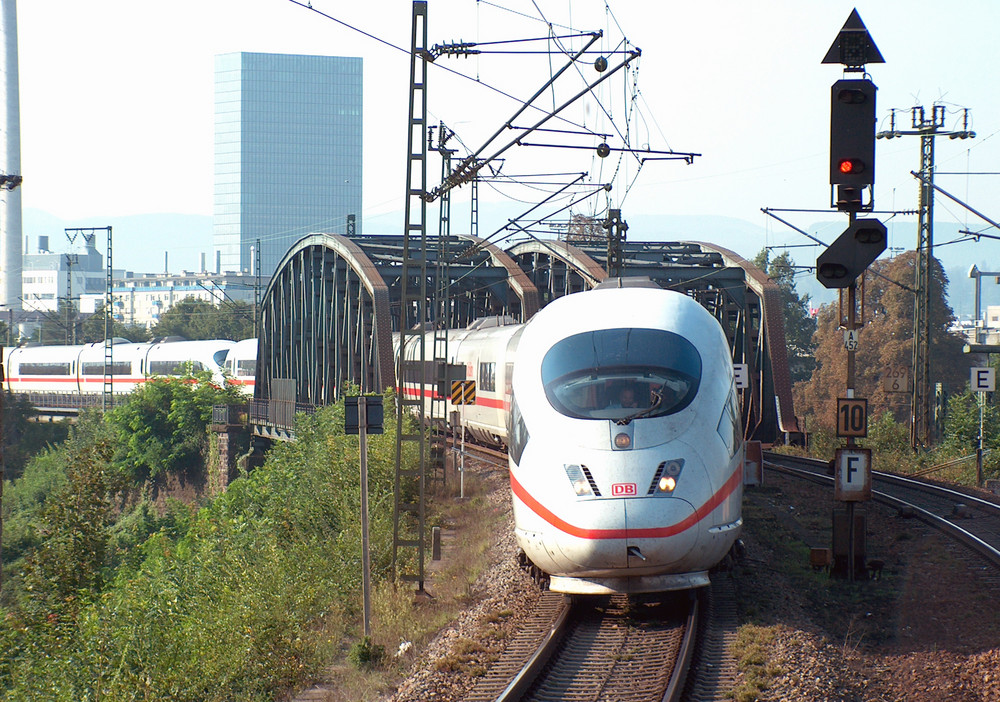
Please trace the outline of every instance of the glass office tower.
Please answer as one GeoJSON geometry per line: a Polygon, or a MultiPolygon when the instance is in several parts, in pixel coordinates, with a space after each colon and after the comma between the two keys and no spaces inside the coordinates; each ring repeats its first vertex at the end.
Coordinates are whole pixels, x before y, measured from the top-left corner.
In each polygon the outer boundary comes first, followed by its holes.
{"type": "Polygon", "coordinates": [[[215,70],[215,174],[214,245],[221,270],[252,272],[251,248],[260,243],[260,269],[265,284],[293,242],[311,232],[345,233],[347,216],[354,213],[360,226],[362,197],[362,58],[249,53],[217,55],[215,70]]]}

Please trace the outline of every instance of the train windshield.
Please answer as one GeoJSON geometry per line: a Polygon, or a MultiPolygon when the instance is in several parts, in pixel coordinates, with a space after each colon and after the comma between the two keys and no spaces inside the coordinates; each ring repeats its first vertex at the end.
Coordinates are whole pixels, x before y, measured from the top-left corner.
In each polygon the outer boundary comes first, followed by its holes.
{"type": "Polygon", "coordinates": [[[546,396],[551,405],[562,414],[575,418],[616,420],[634,416],[653,417],[669,415],[684,409],[696,395],[702,372],[702,363],[699,353],[689,341],[674,333],[665,330],[624,328],[585,332],[561,340],[547,352],[542,362],[542,380],[546,396]]]}

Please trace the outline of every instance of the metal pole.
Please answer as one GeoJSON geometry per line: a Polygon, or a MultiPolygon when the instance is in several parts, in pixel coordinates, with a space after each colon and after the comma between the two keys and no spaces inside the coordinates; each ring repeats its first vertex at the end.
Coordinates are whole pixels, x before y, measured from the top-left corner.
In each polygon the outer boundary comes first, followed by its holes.
{"type": "Polygon", "coordinates": [[[104,378],[102,396],[102,411],[106,411],[113,406],[113,386],[114,378],[113,355],[113,273],[112,250],[112,225],[106,228],[107,236],[104,316],[104,378]]]}
{"type": "Polygon", "coordinates": [[[464,483],[465,461],[465,443],[466,433],[465,410],[464,400],[463,403],[461,413],[462,418],[461,443],[460,466],[459,470],[460,474],[460,499],[464,499],[464,483]]]}
{"type": "Polygon", "coordinates": [[[359,396],[358,401],[359,433],[360,445],[360,473],[362,544],[363,585],[363,602],[364,636],[371,637],[371,572],[369,538],[368,497],[367,440],[367,408],[365,396],[359,396]]]}
{"type": "Polygon", "coordinates": [[[983,447],[983,432],[984,418],[985,392],[980,391],[978,394],[979,406],[979,426],[978,443],[976,456],[977,480],[977,487],[981,487],[983,483],[982,469],[983,447]]]}
{"type": "MultiPolygon", "coordinates": [[[[856,537],[855,530],[855,503],[851,500],[847,505],[849,527],[848,532],[849,541],[848,548],[848,579],[851,583],[855,578],[855,541],[856,537]]],[[[852,345],[848,350],[847,369],[847,387],[846,394],[848,398],[854,398],[856,377],[855,357],[856,353],[852,345]]],[[[857,301],[856,297],[857,289],[855,280],[848,288],[848,312],[847,329],[853,332],[856,328],[856,313],[857,301]]],[[[848,449],[855,445],[854,436],[848,436],[846,440],[848,449]]],[[[854,225],[855,213],[850,213],[850,224],[854,225]]]]}
{"type": "MultiPolygon", "coordinates": [[[[2,508],[3,486],[5,475],[5,455],[3,438],[4,434],[3,419],[3,408],[4,392],[2,386],[5,380],[3,365],[3,348],[0,346],[0,508],[2,508]]],[[[2,518],[0,520],[0,590],[2,590],[2,579],[3,575],[2,562],[3,526],[2,518]]]]}

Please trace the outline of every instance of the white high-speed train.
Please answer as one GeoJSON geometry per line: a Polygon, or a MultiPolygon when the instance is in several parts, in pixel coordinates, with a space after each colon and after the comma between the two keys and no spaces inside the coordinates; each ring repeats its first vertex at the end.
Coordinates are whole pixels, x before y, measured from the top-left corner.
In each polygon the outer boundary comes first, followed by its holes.
{"type": "Polygon", "coordinates": [[[236,342],[229,350],[224,365],[229,383],[237,385],[242,392],[252,396],[254,393],[257,355],[258,339],[252,338],[236,342]]]}
{"type": "MultiPolygon", "coordinates": [[[[251,351],[244,342],[221,340],[188,341],[168,339],[154,342],[134,343],[117,338],[112,346],[112,380],[114,393],[128,393],[152,377],[182,375],[189,371],[208,371],[217,385],[227,381],[223,371],[229,360],[238,371],[230,375],[229,382],[237,382],[243,391],[253,394],[252,366],[248,384],[246,376],[246,356],[252,353],[254,362],[256,357],[256,339],[251,351]]],[[[3,349],[4,380],[3,387],[11,392],[85,394],[103,392],[105,361],[104,342],[80,345],[7,347],[3,349]]]]}
{"type": "MultiPolygon", "coordinates": [[[[528,562],[549,576],[552,591],[585,594],[660,592],[708,585],[708,571],[723,560],[736,541],[742,527],[743,436],[729,345],[719,323],[701,305],[685,295],[664,290],[647,279],[614,279],[593,290],[556,299],[523,326],[492,320],[449,334],[449,362],[466,366],[466,378],[477,381],[475,404],[463,407],[464,423],[479,438],[508,445],[516,538],[528,562]]],[[[402,392],[428,400],[436,388],[405,382],[402,392]]],[[[419,359],[419,336],[405,349],[408,360],[419,359]]]]}

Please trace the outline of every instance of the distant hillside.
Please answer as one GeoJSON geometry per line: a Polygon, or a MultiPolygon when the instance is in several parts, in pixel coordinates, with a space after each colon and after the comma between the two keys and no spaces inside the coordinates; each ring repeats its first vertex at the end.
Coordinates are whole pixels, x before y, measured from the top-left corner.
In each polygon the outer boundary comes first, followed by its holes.
{"type": "MultiPolygon", "coordinates": [[[[23,231],[29,238],[29,252],[37,251],[38,235],[49,235],[50,249],[63,252],[68,247],[64,231],[66,227],[113,226],[114,266],[140,273],[164,271],[164,252],[169,251],[168,267],[171,272],[200,270],[201,253],[205,252],[208,270],[214,267],[212,248],[212,220],[210,216],[167,213],[74,220],[62,220],[41,210],[25,209],[23,231]]],[[[729,249],[746,258],[752,258],[767,244],[809,244],[807,238],[777,222],[771,230],[742,219],[717,216],[631,215],[626,214],[629,241],[693,240],[713,243],[729,249]]],[[[936,247],[935,252],[942,260],[949,278],[949,301],[959,318],[971,318],[973,313],[974,283],[967,275],[973,262],[982,270],[1000,270],[1000,243],[985,239],[980,242],[936,247]]],[[[508,204],[484,203],[480,213],[480,236],[487,237],[509,221],[518,217],[525,208],[508,204]]],[[[836,300],[836,293],[821,286],[812,272],[803,271],[796,281],[799,292],[810,294],[815,305],[836,300]]],[[[367,217],[362,226],[365,234],[397,234],[402,220],[402,212],[367,217]]],[[[890,246],[912,249],[916,241],[915,222],[897,221],[890,225],[890,246]]],[[[812,224],[803,228],[829,244],[846,227],[846,220],[832,220],[812,224]]],[[[1000,304],[1000,286],[991,278],[983,279],[983,306],[1000,304]]],[[[813,265],[820,248],[789,249],[794,262],[804,266],[813,265]]],[[[946,242],[958,238],[959,224],[941,223],[936,226],[935,241],[946,242]]],[[[467,231],[467,215],[458,209],[453,216],[453,227],[467,231]]],[[[104,238],[99,236],[98,250],[105,251],[104,238]]],[[[428,229],[436,235],[436,224],[428,229]]],[[[514,240],[525,239],[521,233],[514,240]]]]}

